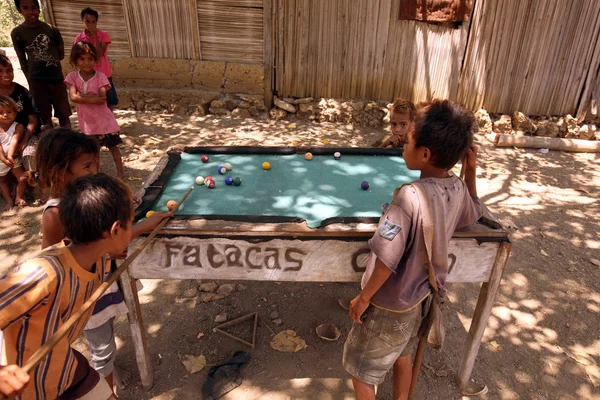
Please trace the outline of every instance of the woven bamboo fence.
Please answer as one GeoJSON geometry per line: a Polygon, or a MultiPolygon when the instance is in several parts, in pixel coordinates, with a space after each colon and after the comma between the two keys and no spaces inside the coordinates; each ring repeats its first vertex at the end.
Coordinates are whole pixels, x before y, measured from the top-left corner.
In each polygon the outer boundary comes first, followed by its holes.
{"type": "Polygon", "coordinates": [[[574,114],[585,109],[593,87],[600,60],[600,50],[597,45],[600,32],[600,0],[487,0],[476,2],[459,89],[458,100],[472,109],[483,108],[496,112],[509,113],[515,110],[534,115],[574,114]]]}
{"type": "Polygon", "coordinates": [[[202,60],[209,61],[224,61],[263,64],[263,0],[197,0],[197,8],[200,37],[202,60]]]}
{"type": "Polygon", "coordinates": [[[467,36],[467,23],[457,29],[419,22],[398,20],[399,0],[276,0],[276,75],[276,88],[281,96],[303,96],[376,99],[390,100],[398,96],[415,101],[423,101],[438,97],[454,97],[457,90],[461,64],[467,36]]]}
{"type": "Polygon", "coordinates": [[[81,10],[87,7],[91,7],[100,13],[98,29],[108,32],[112,41],[109,50],[110,57],[131,57],[131,54],[123,8],[121,0],[112,0],[89,2],[91,1],[71,0],[47,0],[46,4],[51,11],[52,21],[60,30],[65,44],[65,49],[68,55],[75,37],[84,30],[80,15],[81,10]]]}

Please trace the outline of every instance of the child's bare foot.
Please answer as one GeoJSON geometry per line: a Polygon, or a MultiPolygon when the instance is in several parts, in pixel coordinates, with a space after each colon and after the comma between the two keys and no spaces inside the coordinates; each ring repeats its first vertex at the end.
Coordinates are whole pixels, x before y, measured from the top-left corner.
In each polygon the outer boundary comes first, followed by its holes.
{"type": "Polygon", "coordinates": [[[122,390],[124,389],[131,383],[132,377],[130,372],[120,368],[118,366],[114,365],[113,374],[113,382],[118,388],[122,390]]]}
{"type": "Polygon", "coordinates": [[[7,202],[7,203],[3,209],[3,212],[9,212],[13,210],[14,205],[15,204],[11,202],[7,202]]]}
{"type": "Polygon", "coordinates": [[[15,206],[19,207],[23,207],[27,206],[27,202],[23,199],[17,198],[15,200],[15,206]]]}

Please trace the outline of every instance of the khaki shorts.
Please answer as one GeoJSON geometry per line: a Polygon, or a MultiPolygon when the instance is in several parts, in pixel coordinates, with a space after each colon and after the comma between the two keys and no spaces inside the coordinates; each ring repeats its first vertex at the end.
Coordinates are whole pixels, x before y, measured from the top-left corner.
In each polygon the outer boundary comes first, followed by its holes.
{"type": "Polygon", "coordinates": [[[393,312],[370,305],[363,316],[363,324],[354,323],[344,346],[342,365],[349,374],[363,382],[377,386],[383,382],[386,374],[393,366],[398,357],[411,355],[415,344],[417,340],[416,336],[423,317],[422,312],[423,302],[408,312],[393,312]]]}

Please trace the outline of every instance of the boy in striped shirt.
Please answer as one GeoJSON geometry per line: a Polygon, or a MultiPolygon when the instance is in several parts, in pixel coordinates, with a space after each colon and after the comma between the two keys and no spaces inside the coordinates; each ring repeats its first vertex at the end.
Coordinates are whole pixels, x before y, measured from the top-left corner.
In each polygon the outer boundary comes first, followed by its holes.
{"type": "Polygon", "coordinates": [[[133,203],[130,189],[120,181],[103,174],[84,176],[68,184],[59,206],[59,216],[71,243],[48,248],[7,275],[0,278],[0,327],[4,335],[2,365],[10,365],[0,369],[0,394],[9,398],[20,393],[23,400],[68,399],[92,398],[97,399],[116,399],[107,382],[90,366],[84,356],[70,346],[81,333],[91,314],[91,309],[53,349],[51,353],[32,371],[28,384],[20,368],[82,305],[101,284],[105,272],[110,266],[108,254],[118,254],[124,251],[131,238],[133,215],[133,203]]]}

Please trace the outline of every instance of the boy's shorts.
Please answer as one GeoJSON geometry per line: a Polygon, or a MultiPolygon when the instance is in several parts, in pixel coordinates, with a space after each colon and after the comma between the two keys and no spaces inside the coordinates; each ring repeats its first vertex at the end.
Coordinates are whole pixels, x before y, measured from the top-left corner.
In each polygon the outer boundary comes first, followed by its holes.
{"type": "MultiPolygon", "coordinates": [[[[7,175],[11,170],[12,169],[5,164],[5,163],[0,161],[0,177],[3,177],[7,175]]],[[[20,157],[17,157],[13,160],[15,161],[14,166],[13,168],[17,168],[22,166],[22,161],[20,157]]]]}
{"type": "Polygon", "coordinates": [[[40,111],[41,124],[52,117],[52,108],[54,108],[54,115],[58,118],[68,118],[72,113],[68,98],[66,85],[63,81],[59,82],[51,83],[32,80],[29,82],[30,90],[36,104],[40,111]]]}
{"type": "Polygon", "coordinates": [[[118,133],[113,133],[115,134],[98,135],[97,138],[100,147],[106,147],[110,149],[110,148],[115,147],[118,145],[123,144],[123,142],[118,133]]]}
{"type": "Polygon", "coordinates": [[[393,366],[396,360],[402,356],[408,356],[412,354],[419,327],[423,318],[422,313],[423,302],[411,310],[404,312],[393,312],[370,305],[363,316],[363,324],[354,323],[344,346],[343,359],[342,364],[346,371],[359,380],[368,384],[378,385],[383,382],[386,374],[393,366]]]}
{"type": "Polygon", "coordinates": [[[107,95],[107,105],[110,109],[110,107],[114,107],[118,105],[119,101],[114,83],[112,77],[108,77],[109,82],[111,86],[109,90],[108,88],[107,95]]]}
{"type": "Polygon", "coordinates": [[[58,400],[73,400],[77,399],[84,400],[100,400],[107,399],[114,394],[106,380],[98,374],[98,372],[91,368],[86,358],[76,350],[72,349],[74,353],[77,363],[72,385],[58,397],[58,400]]]}

